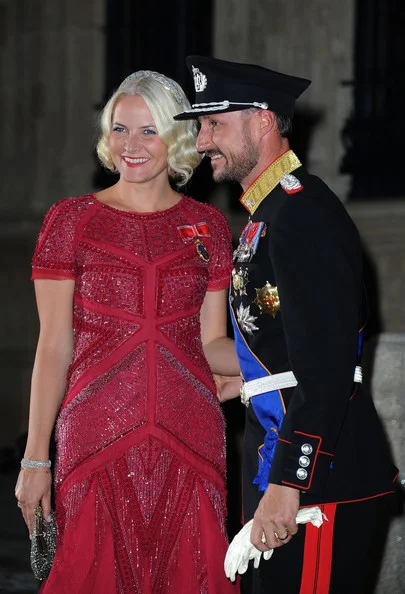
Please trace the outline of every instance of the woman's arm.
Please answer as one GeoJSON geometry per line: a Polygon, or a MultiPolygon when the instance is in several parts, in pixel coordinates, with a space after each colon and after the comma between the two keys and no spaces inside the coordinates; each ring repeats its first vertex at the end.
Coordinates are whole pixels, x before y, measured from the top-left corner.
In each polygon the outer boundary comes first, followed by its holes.
{"type": "MultiPolygon", "coordinates": [[[[40,325],[40,331],[32,377],[28,434],[24,458],[30,460],[48,460],[50,439],[54,425],[65,391],[67,369],[72,359],[73,345],[73,334],[72,325],[74,280],[50,280],[35,280],[35,289],[40,325]]],[[[42,505],[45,517],[50,514],[50,494],[51,474],[43,470],[21,470],[17,483],[15,494],[21,505],[24,518],[31,533],[34,526],[34,509],[38,504],[42,505]]]]}
{"type": "Polygon", "coordinates": [[[201,334],[204,352],[206,358],[215,377],[216,384],[218,389],[218,397],[221,402],[238,396],[241,384],[239,364],[236,353],[233,340],[227,337],[227,290],[207,292],[201,310],[200,318],[201,322],[201,334]]]}
{"type": "Polygon", "coordinates": [[[227,298],[227,290],[207,292],[200,313],[202,343],[205,355],[213,373],[232,376],[239,375],[239,365],[234,345],[234,341],[227,337],[227,312],[226,308],[227,298]]]}

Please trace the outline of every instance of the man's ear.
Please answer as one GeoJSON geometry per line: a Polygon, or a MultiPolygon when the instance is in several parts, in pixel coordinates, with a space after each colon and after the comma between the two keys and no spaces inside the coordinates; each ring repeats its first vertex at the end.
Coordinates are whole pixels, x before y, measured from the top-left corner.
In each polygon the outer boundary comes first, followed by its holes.
{"type": "Polygon", "coordinates": [[[275,116],[274,112],[267,110],[260,110],[257,114],[258,119],[257,126],[258,124],[258,129],[260,136],[264,136],[274,129],[276,125],[275,116]]]}

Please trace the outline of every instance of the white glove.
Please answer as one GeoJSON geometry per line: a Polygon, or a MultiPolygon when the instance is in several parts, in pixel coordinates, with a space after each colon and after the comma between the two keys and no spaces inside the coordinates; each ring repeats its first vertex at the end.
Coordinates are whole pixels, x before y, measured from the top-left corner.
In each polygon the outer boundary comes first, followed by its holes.
{"type": "MultiPolygon", "coordinates": [[[[253,518],[239,531],[230,544],[225,558],[224,565],[225,574],[231,581],[235,581],[237,573],[242,574],[246,572],[250,560],[254,560],[254,566],[257,570],[261,558],[262,552],[253,545],[250,540],[251,529],[253,524],[253,518]]],[[[323,516],[319,507],[299,509],[296,519],[296,524],[302,524],[310,522],[315,526],[319,528],[323,521],[323,516]]],[[[268,561],[273,553],[273,549],[263,552],[263,558],[268,561]]]]}

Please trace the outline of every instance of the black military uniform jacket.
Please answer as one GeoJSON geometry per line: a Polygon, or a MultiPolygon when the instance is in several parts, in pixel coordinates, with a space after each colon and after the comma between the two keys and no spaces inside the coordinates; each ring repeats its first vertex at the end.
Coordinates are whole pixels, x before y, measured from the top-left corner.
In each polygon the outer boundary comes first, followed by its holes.
{"type": "MultiPolygon", "coordinates": [[[[249,348],[271,374],[292,370],[298,382],[297,387],[281,390],[285,413],[279,433],[268,482],[298,488],[301,493],[301,505],[350,501],[372,497],[393,491],[397,472],[391,461],[384,435],[371,398],[360,383],[354,383],[354,371],[359,362],[358,344],[360,331],[365,321],[362,273],[362,253],[357,230],[340,201],[320,179],[308,173],[292,151],[288,151],[269,167],[242,196],[241,201],[249,211],[252,222],[263,222],[265,226],[251,260],[242,262],[235,258],[231,302],[235,318],[239,317],[239,328],[249,348]],[[310,460],[303,474],[300,462],[304,452],[310,460]]],[[[245,522],[252,517],[262,493],[252,483],[258,468],[258,451],[263,443],[265,431],[255,415],[252,405],[246,410],[246,429],[244,459],[244,500],[245,522]]]]}

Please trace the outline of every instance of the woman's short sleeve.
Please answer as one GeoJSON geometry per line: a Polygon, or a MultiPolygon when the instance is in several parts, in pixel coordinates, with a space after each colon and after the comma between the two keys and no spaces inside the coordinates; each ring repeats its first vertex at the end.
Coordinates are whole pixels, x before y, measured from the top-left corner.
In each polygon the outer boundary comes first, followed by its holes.
{"type": "Polygon", "coordinates": [[[37,241],[32,262],[32,280],[39,279],[53,279],[58,280],[71,279],[75,279],[76,260],[75,251],[75,240],[78,217],[72,211],[73,199],[62,199],[52,206],[45,216],[37,241]]]}
{"type": "Polygon", "coordinates": [[[209,276],[208,291],[218,291],[229,287],[232,268],[232,236],[230,227],[225,217],[217,208],[210,206],[212,216],[210,224],[210,229],[212,240],[212,245],[209,264],[209,276]]]}

